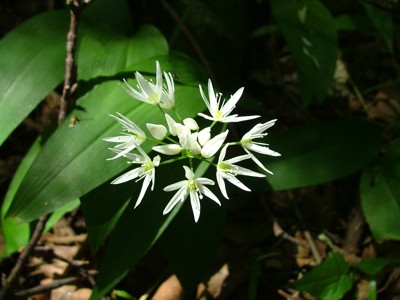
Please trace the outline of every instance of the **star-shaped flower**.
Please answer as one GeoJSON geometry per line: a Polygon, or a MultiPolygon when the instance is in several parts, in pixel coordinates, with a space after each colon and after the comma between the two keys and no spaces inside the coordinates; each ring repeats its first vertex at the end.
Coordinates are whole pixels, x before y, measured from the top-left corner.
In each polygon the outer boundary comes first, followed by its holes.
{"type": "Polygon", "coordinates": [[[207,114],[199,113],[198,115],[212,121],[225,123],[238,122],[258,118],[258,115],[250,116],[244,116],[240,117],[236,114],[230,115],[236,104],[239,100],[243,92],[244,88],[240,88],[228,101],[222,100],[222,94],[217,95],[214,91],[211,80],[208,80],[208,88],[209,98],[206,97],[201,86],[199,86],[200,92],[203,99],[209,111],[211,116],[205,115],[207,114]]]}
{"type": "Polygon", "coordinates": [[[267,148],[268,144],[259,142],[254,142],[253,140],[258,138],[262,138],[268,134],[264,132],[274,125],[277,119],[275,119],[268,122],[256,124],[253,128],[244,135],[240,141],[241,145],[255,163],[265,171],[271,174],[273,173],[267,169],[255,156],[251,151],[262,154],[266,155],[275,156],[280,156],[279,153],[272,150],[268,147],[267,148]]]}
{"type": "MultiPolygon", "coordinates": [[[[127,153],[123,155],[125,157],[131,160],[131,163],[136,164],[140,164],[141,166],[125,173],[117,178],[110,183],[113,184],[118,184],[126,182],[134,179],[139,178],[137,181],[144,179],[141,190],[135,205],[135,208],[140,204],[151,182],[152,184],[151,189],[153,192],[155,181],[155,167],[159,166],[161,158],[157,155],[151,160],[149,156],[144,152],[142,148],[138,146],[137,148],[141,155],[131,153],[127,153]]],[[[115,149],[110,149],[117,153],[121,151],[115,149]]]]}
{"type": "Polygon", "coordinates": [[[204,185],[214,185],[215,183],[211,179],[205,178],[197,178],[190,168],[184,165],[185,172],[185,176],[188,180],[183,180],[165,187],[163,191],[171,191],[178,190],[172,198],[165,208],[163,212],[164,215],[170,212],[176,205],[180,201],[184,201],[187,196],[190,195],[190,200],[195,222],[197,222],[199,218],[200,214],[200,201],[204,195],[211,199],[219,205],[221,205],[219,199],[204,185]]]}
{"type": "Polygon", "coordinates": [[[107,159],[112,160],[117,158],[123,156],[143,143],[147,138],[145,133],[137,125],[127,118],[119,113],[115,113],[119,116],[109,115],[116,120],[123,126],[123,130],[127,132],[120,136],[104,138],[103,140],[108,142],[117,143],[121,143],[113,148],[118,150],[122,150],[114,157],[107,159]]]}
{"type": "Polygon", "coordinates": [[[248,187],[244,185],[241,181],[236,178],[237,175],[249,176],[254,177],[265,177],[265,175],[248,169],[234,164],[236,163],[250,158],[250,155],[243,155],[239,156],[226,160],[225,159],[226,152],[228,145],[227,145],[222,148],[220,153],[218,162],[217,167],[217,172],[216,174],[217,182],[221,191],[221,192],[226,199],[230,199],[229,198],[226,191],[225,183],[225,179],[227,180],[241,189],[247,191],[252,191],[248,187]]]}
{"type": "Polygon", "coordinates": [[[121,86],[125,91],[134,98],[140,101],[153,105],[159,105],[163,108],[170,109],[174,107],[175,105],[174,86],[174,82],[171,74],[164,72],[164,76],[166,83],[166,88],[164,88],[163,83],[163,74],[160,65],[158,61],[156,61],[156,81],[155,85],[152,81],[147,81],[139,72],[135,72],[135,77],[137,82],[137,86],[138,90],[129,85],[125,79],[124,80],[126,86],[121,86]]]}

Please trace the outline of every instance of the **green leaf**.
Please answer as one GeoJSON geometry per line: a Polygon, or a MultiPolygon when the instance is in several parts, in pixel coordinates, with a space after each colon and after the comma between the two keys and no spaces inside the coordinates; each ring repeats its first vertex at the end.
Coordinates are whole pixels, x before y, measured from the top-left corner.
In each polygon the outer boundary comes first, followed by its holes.
{"type": "Polygon", "coordinates": [[[369,275],[373,276],[375,275],[388,265],[390,264],[394,264],[399,265],[400,263],[400,259],[388,258],[371,258],[369,259],[364,259],[358,264],[356,266],[359,270],[369,275]]]}
{"type": "Polygon", "coordinates": [[[37,105],[46,95],[62,81],[64,74],[65,46],[65,40],[68,27],[68,21],[66,12],[56,11],[50,11],[34,17],[21,25],[12,31],[0,41],[0,69],[3,75],[0,81],[0,146],[8,136],[37,105]]]}
{"type": "Polygon", "coordinates": [[[379,243],[386,239],[400,239],[400,188],[399,184],[400,176],[400,139],[392,142],[384,156],[372,166],[365,169],[362,175],[360,190],[362,207],[367,221],[374,237],[379,243]]]}
{"type": "MultiPolygon", "coordinates": [[[[156,186],[153,192],[148,192],[140,205],[134,210],[137,194],[135,193],[116,226],[111,236],[99,270],[99,274],[96,278],[96,285],[90,299],[95,300],[99,299],[108,292],[120,281],[126,276],[129,271],[139,260],[154,244],[161,236],[180,210],[182,206],[182,202],[178,203],[176,207],[166,216],[162,215],[163,210],[172,196],[170,196],[160,188],[183,179],[184,170],[175,164],[172,168],[178,171],[171,173],[171,165],[167,165],[160,167],[157,171],[157,181],[156,186]]],[[[195,172],[197,176],[202,176],[208,167],[208,163],[201,163],[195,172]]],[[[204,215],[199,217],[207,218],[204,215]]],[[[195,222],[192,218],[191,222],[195,222]]]]}
{"type": "Polygon", "coordinates": [[[177,275],[185,291],[185,294],[189,296],[194,294],[197,286],[207,273],[215,256],[220,240],[225,220],[228,202],[222,201],[222,207],[220,207],[206,197],[201,202],[201,215],[199,221],[195,224],[189,200],[184,205],[163,236],[161,243],[162,250],[174,274],[177,275]]]}
{"type": "Polygon", "coordinates": [[[5,248],[1,256],[5,257],[17,251],[22,247],[28,244],[30,236],[30,227],[28,223],[21,224],[14,218],[5,219],[5,216],[11,204],[18,189],[30,167],[40,152],[41,147],[39,137],[33,144],[21,162],[15,174],[14,175],[6,194],[4,201],[1,208],[1,223],[2,231],[5,241],[5,248]]]}
{"type": "MultiPolygon", "coordinates": [[[[86,27],[83,35],[80,41],[78,56],[78,76],[80,80],[87,80],[101,76],[113,76],[125,70],[130,66],[130,69],[139,63],[152,58],[153,65],[152,69],[154,70],[155,63],[155,57],[160,56],[167,55],[169,51],[167,42],[160,32],[154,26],[146,25],[141,27],[135,35],[130,38],[111,30],[100,29],[97,27],[86,27]]],[[[134,70],[139,70],[135,66],[134,70]]]]}
{"type": "Polygon", "coordinates": [[[272,13],[276,20],[279,28],[293,53],[296,61],[298,77],[303,104],[308,105],[314,97],[321,103],[325,97],[335,70],[338,50],[336,29],[334,19],[324,5],[319,0],[272,0],[271,5],[272,13]]]}
{"type": "MultiPolygon", "coordinates": [[[[33,220],[62,206],[69,202],[78,198],[110,179],[128,167],[124,160],[108,162],[105,160],[111,156],[107,143],[102,138],[118,135],[121,129],[120,124],[108,115],[111,113],[120,112],[135,122],[138,126],[145,128],[145,122],[165,123],[164,117],[155,107],[133,99],[125,93],[116,81],[108,81],[99,85],[82,97],[78,103],[82,110],[76,110],[70,115],[76,115],[80,121],[72,129],[68,126],[67,122],[57,129],[44,146],[40,154],[28,172],[17,193],[8,213],[9,217],[17,217],[23,221],[33,220]]],[[[192,117],[205,108],[197,88],[181,86],[176,86],[176,108],[179,114],[192,117]]],[[[147,152],[150,147],[143,147],[147,152]]]]}
{"type": "Polygon", "coordinates": [[[381,35],[390,51],[393,52],[393,30],[394,32],[392,14],[377,8],[367,3],[363,2],[362,3],[367,13],[367,14],[378,31],[380,35],[381,35]]]}
{"type": "Polygon", "coordinates": [[[317,296],[321,299],[332,300],[340,299],[352,288],[352,279],[349,273],[349,266],[345,261],[342,255],[335,253],[330,253],[327,259],[319,265],[313,268],[310,272],[306,273],[303,277],[292,284],[288,286],[301,291],[305,291],[317,296]]]}
{"type": "Polygon", "coordinates": [[[268,180],[274,190],[282,190],[319,184],[347,176],[363,168],[378,155],[382,141],[382,130],[378,125],[365,121],[353,119],[339,121],[321,122],[295,127],[277,134],[271,133],[268,142],[271,148],[282,154],[279,158],[269,158],[270,162],[266,161],[266,167],[273,172],[274,176],[268,176],[268,180]]]}

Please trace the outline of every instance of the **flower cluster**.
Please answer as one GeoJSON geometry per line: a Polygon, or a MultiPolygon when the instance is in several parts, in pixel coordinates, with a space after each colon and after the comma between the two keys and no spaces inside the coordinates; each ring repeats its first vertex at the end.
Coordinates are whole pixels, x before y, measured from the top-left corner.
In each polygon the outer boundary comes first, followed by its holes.
{"type": "Polygon", "coordinates": [[[245,191],[251,190],[239,180],[237,176],[265,177],[265,174],[245,168],[236,163],[250,159],[264,171],[272,174],[257,157],[254,153],[273,156],[279,156],[280,154],[270,149],[266,143],[253,141],[267,136],[266,131],[275,124],[276,120],[257,124],[238,141],[226,142],[230,130],[225,130],[213,136],[212,131],[215,124],[247,121],[261,117],[257,115],[249,116],[240,116],[232,113],[243,92],[242,87],[226,101],[222,99],[222,95],[215,93],[211,80],[208,81],[208,98],[200,85],[200,93],[208,109],[209,114],[199,113],[198,115],[213,122],[209,126],[201,129],[196,121],[192,118],[181,119],[175,110],[174,82],[171,73],[162,72],[158,60],[156,66],[156,83],[146,80],[139,72],[135,73],[137,84],[137,90],[125,82],[124,90],[135,99],[158,107],[163,114],[167,125],[146,123],[148,135],[137,125],[129,119],[119,113],[110,116],[121,124],[124,132],[118,136],[103,139],[116,145],[109,149],[116,155],[108,159],[111,160],[122,157],[127,158],[129,163],[139,165],[133,169],[113,180],[111,184],[118,184],[135,179],[136,181],[143,180],[141,191],[136,202],[135,207],[139,205],[150,185],[152,190],[154,189],[156,168],[179,160],[186,159],[189,166],[183,166],[186,179],[164,187],[164,192],[177,191],[162,212],[167,215],[177,203],[182,202],[189,196],[195,221],[199,221],[201,201],[204,195],[221,206],[219,199],[207,186],[215,185],[214,181],[208,178],[197,177],[194,172],[194,161],[205,161],[216,169],[216,180],[221,193],[225,198],[229,199],[226,188],[226,181],[245,191]],[[160,155],[150,158],[140,146],[148,140],[157,143],[152,149],[159,154],[176,157],[162,161],[160,155]],[[228,148],[238,146],[244,150],[245,154],[227,159],[226,156],[228,148]],[[213,163],[213,158],[219,151],[218,161],[213,163]],[[170,115],[174,113],[175,119],[170,115]]]}

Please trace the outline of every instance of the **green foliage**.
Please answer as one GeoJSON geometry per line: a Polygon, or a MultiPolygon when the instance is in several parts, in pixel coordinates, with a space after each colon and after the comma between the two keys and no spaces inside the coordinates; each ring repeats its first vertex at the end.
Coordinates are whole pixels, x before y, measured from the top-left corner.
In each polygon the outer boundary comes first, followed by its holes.
{"type": "Polygon", "coordinates": [[[286,0],[272,0],[271,5],[272,13],[276,20],[279,28],[287,41],[288,45],[292,51],[296,61],[299,86],[304,105],[309,105],[314,96],[320,104],[323,101],[327,93],[328,88],[332,80],[336,64],[338,50],[337,45],[337,38],[335,22],[327,8],[319,0],[302,0],[298,1],[286,0]]]}
{"type": "Polygon", "coordinates": [[[350,119],[332,122],[318,122],[289,129],[281,133],[272,135],[269,139],[269,143],[278,149],[283,156],[269,160],[273,160],[266,164],[276,175],[268,177],[268,181],[274,190],[283,190],[319,184],[347,176],[360,170],[377,157],[380,148],[382,136],[382,129],[376,124],[360,120],[350,119]]]}
{"type": "MultiPolygon", "coordinates": [[[[130,167],[124,160],[105,161],[111,156],[103,139],[120,131],[120,126],[108,114],[122,113],[143,129],[148,122],[166,124],[164,116],[152,106],[134,100],[119,86],[125,77],[133,87],[138,84],[132,77],[136,70],[154,78],[154,66],[157,59],[165,71],[173,72],[175,83],[176,112],[186,117],[194,117],[206,108],[198,92],[198,85],[205,83],[210,75],[192,57],[170,49],[166,36],[153,25],[141,23],[130,15],[128,2],[123,0],[114,1],[96,0],[83,12],[78,37],[77,61],[79,86],[76,103],[64,123],[47,137],[40,136],[27,152],[12,180],[1,208],[1,228],[7,245],[1,256],[8,256],[27,244],[30,236],[30,227],[39,216],[53,213],[47,225],[47,230],[67,212],[81,205],[87,228],[90,247],[94,256],[103,250],[95,288],[91,299],[100,299],[116,286],[157,242],[173,271],[178,276],[188,295],[193,293],[197,285],[207,273],[217,250],[227,214],[227,200],[219,208],[213,202],[201,204],[207,217],[193,223],[188,201],[181,203],[166,217],[162,213],[169,199],[161,188],[182,179],[183,171],[180,164],[172,173],[168,165],[160,166],[154,191],[148,191],[141,206],[134,208],[141,184],[131,182],[121,185],[110,185],[110,181],[130,167]],[[73,126],[69,126],[68,119],[80,120],[73,126]]],[[[293,124],[286,129],[268,136],[268,144],[282,156],[268,159],[265,164],[275,175],[267,177],[269,186],[264,181],[259,191],[281,191],[326,183],[361,172],[360,192],[363,211],[376,242],[400,239],[400,140],[394,133],[385,152],[380,156],[386,128],[370,121],[348,118],[338,114],[335,121],[322,121],[323,116],[305,125],[293,124]]],[[[296,64],[295,73],[303,106],[311,110],[312,105],[322,105],[331,85],[338,57],[338,33],[376,29],[390,51],[394,52],[394,26],[391,14],[364,3],[365,15],[339,15],[335,20],[326,6],[318,0],[273,0],[270,4],[274,22],[258,25],[251,37],[259,39],[282,34],[296,64]]],[[[0,146],[13,131],[63,79],[65,58],[65,38],[68,27],[67,11],[52,11],[34,17],[12,31],[0,41],[0,69],[4,75],[0,81],[0,146]]],[[[252,34],[246,33],[245,4],[241,1],[192,1],[185,14],[186,21],[196,29],[215,66],[216,74],[225,76],[226,85],[243,80],[241,72],[246,41],[252,34]]],[[[354,271],[370,277],[370,299],[377,299],[376,275],[388,265],[399,264],[399,260],[378,258],[362,261],[353,268],[338,254],[330,254],[327,259],[289,287],[311,293],[322,299],[342,299],[354,285],[354,271]]],[[[249,294],[255,300],[262,269],[258,260],[254,259],[249,294]]],[[[266,114],[268,102],[260,103],[249,95],[240,108],[251,111],[262,107],[261,115],[266,114]]],[[[205,174],[211,162],[202,164],[197,168],[197,176],[205,174]]],[[[113,297],[134,298],[125,291],[116,291],[113,297]]],[[[176,27],[171,39],[175,41],[184,21],[176,27]]],[[[150,153],[152,144],[148,144],[143,150],[150,153]]],[[[334,109],[340,109],[340,103],[333,103],[334,109]]]]}
{"type": "Polygon", "coordinates": [[[342,299],[345,294],[352,288],[352,275],[349,273],[350,267],[345,261],[342,255],[333,253],[331,253],[327,259],[307,273],[300,279],[290,285],[290,287],[313,294],[319,297],[319,299],[334,300],[342,299]]]}
{"type": "Polygon", "coordinates": [[[398,139],[393,141],[389,146],[386,153],[372,165],[365,169],[362,175],[361,183],[360,187],[361,201],[365,216],[375,239],[380,242],[386,239],[400,239],[400,187],[398,183],[400,179],[400,140],[398,139]]]}
{"type": "Polygon", "coordinates": [[[36,107],[45,96],[63,80],[64,73],[65,47],[65,33],[67,32],[68,24],[67,13],[62,11],[52,11],[35,17],[26,22],[11,32],[4,38],[0,42],[0,69],[4,75],[0,81],[0,127],[2,128],[0,132],[0,145],[26,116],[36,107]],[[40,76],[34,76],[34,74],[40,74],[40,76]]]}

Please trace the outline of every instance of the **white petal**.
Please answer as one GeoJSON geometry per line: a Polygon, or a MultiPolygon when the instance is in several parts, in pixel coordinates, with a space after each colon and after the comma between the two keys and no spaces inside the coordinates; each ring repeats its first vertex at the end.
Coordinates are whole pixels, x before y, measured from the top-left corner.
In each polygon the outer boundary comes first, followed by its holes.
{"type": "Polygon", "coordinates": [[[210,116],[206,115],[202,113],[198,113],[198,115],[202,117],[211,121],[214,121],[214,118],[210,116]]]}
{"type": "Polygon", "coordinates": [[[209,102],[210,100],[210,112],[213,116],[218,110],[218,103],[216,95],[214,91],[212,83],[210,79],[209,78],[208,82],[209,102]]]}
{"type": "Polygon", "coordinates": [[[211,111],[211,109],[210,104],[208,99],[205,95],[204,93],[201,85],[199,85],[199,87],[200,93],[209,111],[211,111]]]}
{"type": "Polygon", "coordinates": [[[243,116],[239,117],[236,115],[233,115],[225,117],[220,120],[221,123],[227,123],[240,122],[249,120],[261,117],[259,115],[247,116],[243,116]]]}
{"type": "Polygon", "coordinates": [[[174,195],[165,208],[163,212],[163,216],[164,215],[168,213],[175,207],[178,202],[183,200],[186,196],[187,191],[186,187],[182,187],[182,188],[178,190],[176,194],[174,195]]]}
{"type": "Polygon", "coordinates": [[[192,180],[196,177],[195,176],[192,170],[188,167],[187,166],[183,166],[183,167],[185,171],[185,176],[188,180],[192,180]]]}
{"type": "Polygon", "coordinates": [[[203,191],[203,194],[215,202],[219,205],[221,206],[221,204],[219,200],[216,195],[211,192],[211,190],[204,186],[202,187],[203,191]]]}
{"type": "Polygon", "coordinates": [[[217,171],[216,178],[217,178],[217,182],[221,192],[226,199],[229,199],[229,197],[228,197],[225,184],[224,179],[220,174],[221,173],[217,171]]]}
{"type": "Polygon", "coordinates": [[[200,145],[203,146],[210,140],[211,136],[211,128],[209,127],[205,127],[207,128],[202,129],[198,134],[197,138],[200,145]]]}
{"type": "Polygon", "coordinates": [[[147,123],[146,125],[148,129],[154,138],[159,140],[163,140],[167,134],[167,130],[165,126],[158,124],[147,123]]]}
{"type": "Polygon", "coordinates": [[[182,148],[180,145],[174,144],[166,144],[168,145],[155,146],[152,148],[153,150],[162,154],[169,155],[175,155],[181,152],[182,148]]]}
{"type": "Polygon", "coordinates": [[[195,221],[196,222],[198,222],[200,214],[200,201],[198,196],[196,192],[196,191],[191,189],[190,192],[190,200],[193,213],[195,221]]]}
{"type": "Polygon", "coordinates": [[[195,131],[199,129],[199,127],[196,121],[192,118],[187,118],[183,120],[183,124],[187,127],[191,129],[189,130],[195,131]]]}
{"type": "Polygon", "coordinates": [[[143,182],[142,186],[141,191],[137,200],[134,207],[135,208],[140,204],[146,192],[149,185],[152,180],[153,179],[149,176],[146,176],[143,181],[143,182]]]}
{"type": "Polygon", "coordinates": [[[110,183],[112,184],[118,184],[123,183],[136,178],[143,172],[142,167],[140,167],[125,173],[117,178],[110,183]]]}
{"type": "Polygon", "coordinates": [[[234,176],[230,176],[226,178],[228,179],[227,180],[236,186],[243,190],[248,191],[252,191],[240,181],[234,176]]]}
{"type": "Polygon", "coordinates": [[[167,122],[169,130],[169,131],[173,136],[177,136],[177,131],[176,133],[175,125],[176,123],[172,117],[167,114],[165,114],[165,118],[167,122]]]}
{"type": "Polygon", "coordinates": [[[156,87],[159,95],[161,95],[163,86],[163,80],[162,73],[160,65],[158,61],[156,61],[156,87]]]}
{"type": "Polygon", "coordinates": [[[225,115],[229,114],[233,109],[240,98],[242,96],[244,88],[242,87],[229,99],[221,109],[222,114],[225,115]]]}
{"type": "Polygon", "coordinates": [[[177,182],[167,186],[162,190],[167,191],[172,191],[177,190],[183,187],[186,187],[188,182],[187,180],[183,180],[178,182],[177,182]]]}
{"type": "Polygon", "coordinates": [[[246,168],[235,165],[235,167],[236,168],[232,169],[234,174],[245,176],[256,177],[267,177],[264,174],[256,172],[246,168]]]}
{"type": "Polygon", "coordinates": [[[203,147],[201,151],[201,155],[206,158],[208,158],[214,155],[220,148],[224,142],[228,134],[229,130],[227,130],[224,132],[219,134],[207,142],[203,147]]]}
{"type": "Polygon", "coordinates": [[[207,178],[201,177],[203,178],[197,178],[197,182],[198,182],[203,185],[214,185],[215,183],[214,181],[208,178],[207,178]]]}
{"type": "Polygon", "coordinates": [[[109,142],[120,143],[128,142],[132,140],[132,136],[128,135],[122,135],[124,136],[119,136],[103,138],[103,141],[109,142]]]}
{"type": "Polygon", "coordinates": [[[124,90],[125,92],[134,98],[140,101],[144,102],[148,102],[147,95],[145,95],[139,92],[129,85],[125,79],[123,79],[124,83],[125,83],[126,87],[121,84],[120,85],[124,90]]]}
{"type": "Polygon", "coordinates": [[[241,156],[234,157],[230,159],[226,160],[226,162],[232,164],[245,160],[250,158],[250,156],[248,155],[239,155],[241,156]]]}
{"type": "Polygon", "coordinates": [[[250,150],[261,154],[273,156],[280,156],[280,154],[279,153],[272,150],[268,147],[264,146],[260,146],[256,144],[252,143],[250,143],[246,145],[246,148],[250,150]]]}
{"type": "Polygon", "coordinates": [[[139,146],[137,145],[133,143],[131,143],[133,144],[119,152],[117,155],[111,158],[106,159],[109,160],[113,160],[120,157],[124,156],[129,152],[139,146]]]}
{"type": "Polygon", "coordinates": [[[272,176],[273,174],[273,173],[267,169],[266,168],[255,156],[255,155],[250,152],[249,150],[245,149],[244,149],[251,157],[252,160],[261,168],[265,171],[271,174],[272,176]]]}

